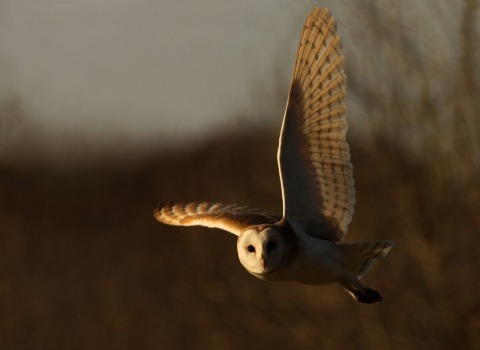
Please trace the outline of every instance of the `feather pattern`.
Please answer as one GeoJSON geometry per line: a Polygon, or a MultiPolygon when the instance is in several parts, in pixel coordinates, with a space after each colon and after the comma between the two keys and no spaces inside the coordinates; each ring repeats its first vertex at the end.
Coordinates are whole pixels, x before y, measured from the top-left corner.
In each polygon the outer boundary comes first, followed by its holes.
{"type": "Polygon", "coordinates": [[[222,229],[238,236],[249,226],[267,224],[274,224],[281,220],[281,215],[274,215],[255,209],[244,206],[228,205],[221,203],[200,202],[182,203],[174,203],[164,205],[160,205],[155,209],[154,214],[155,218],[160,222],[171,225],[182,226],[202,226],[222,229]]]}
{"type": "Polygon", "coordinates": [[[278,158],[284,205],[284,218],[314,237],[337,242],[341,241],[347,233],[347,227],[352,218],[355,202],[355,193],[353,175],[348,145],[345,138],[348,127],[346,120],[347,111],[346,102],[346,77],[344,73],[344,58],[341,53],[342,45],[340,37],[336,33],[336,22],[327,9],[314,8],[307,18],[301,37],[292,79],[290,92],[281,132],[278,158]]]}

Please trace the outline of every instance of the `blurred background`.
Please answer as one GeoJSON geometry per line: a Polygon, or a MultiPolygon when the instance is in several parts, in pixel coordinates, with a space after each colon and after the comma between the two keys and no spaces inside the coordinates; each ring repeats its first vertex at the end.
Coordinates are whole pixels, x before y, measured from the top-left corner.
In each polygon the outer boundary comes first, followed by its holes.
{"type": "Polygon", "coordinates": [[[291,348],[360,349],[480,349],[479,243],[480,171],[480,5],[478,0],[422,1],[365,0],[360,3],[339,1],[161,1],[157,2],[0,0],[0,343],[4,349],[198,349],[291,348]],[[340,286],[306,286],[294,283],[267,283],[253,277],[237,262],[236,237],[219,230],[163,226],[153,219],[153,210],[158,202],[204,200],[248,205],[276,213],[283,211],[276,159],[277,142],[303,20],[314,5],[331,8],[344,43],[349,100],[349,140],[357,192],[357,204],[346,242],[391,239],[397,243],[386,259],[374,265],[364,282],[383,293],[384,301],[370,306],[355,302],[340,286]]]}

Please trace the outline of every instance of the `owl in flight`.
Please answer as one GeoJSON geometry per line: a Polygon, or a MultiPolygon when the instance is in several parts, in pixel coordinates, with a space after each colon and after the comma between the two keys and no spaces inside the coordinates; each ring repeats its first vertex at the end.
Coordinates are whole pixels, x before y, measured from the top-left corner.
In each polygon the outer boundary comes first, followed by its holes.
{"type": "Polygon", "coordinates": [[[393,241],[382,241],[339,244],[345,236],[354,211],[355,197],[353,174],[348,145],[345,138],[347,130],[346,81],[341,39],[336,33],[336,22],[328,10],[315,7],[307,17],[301,37],[279,141],[278,161],[283,199],[283,217],[241,206],[205,202],[173,203],[157,207],[154,213],[156,220],[169,225],[190,226],[197,225],[222,229],[238,236],[237,249],[240,262],[252,275],[267,281],[294,281],[311,285],[318,285],[336,282],[341,284],[358,302],[373,303],[383,300],[379,293],[358,281],[368,271],[375,260],[385,257],[393,245],[393,241]]]}

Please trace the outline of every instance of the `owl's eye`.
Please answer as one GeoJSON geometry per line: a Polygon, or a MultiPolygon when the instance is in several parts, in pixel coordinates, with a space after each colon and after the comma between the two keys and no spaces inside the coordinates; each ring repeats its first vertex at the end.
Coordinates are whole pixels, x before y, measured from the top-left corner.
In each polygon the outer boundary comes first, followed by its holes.
{"type": "Polygon", "coordinates": [[[267,250],[270,251],[274,249],[275,249],[276,245],[277,245],[276,242],[269,242],[267,246],[267,250]]]}
{"type": "Polygon", "coordinates": [[[251,245],[250,244],[247,248],[248,251],[251,252],[255,252],[255,248],[251,245]]]}

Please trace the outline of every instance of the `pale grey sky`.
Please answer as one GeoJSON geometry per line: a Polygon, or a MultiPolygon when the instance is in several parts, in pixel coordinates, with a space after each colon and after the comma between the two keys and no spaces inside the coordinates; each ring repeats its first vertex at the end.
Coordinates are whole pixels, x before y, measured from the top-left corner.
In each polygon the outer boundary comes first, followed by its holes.
{"type": "MultiPolygon", "coordinates": [[[[0,0],[0,104],[14,95],[18,96],[24,110],[21,123],[1,129],[4,147],[15,147],[16,137],[24,129],[33,129],[54,147],[60,147],[64,138],[82,137],[84,143],[101,146],[116,138],[139,144],[161,139],[169,141],[182,140],[200,136],[220,125],[228,126],[232,117],[240,115],[253,118],[272,108],[270,97],[278,87],[285,90],[285,100],[303,21],[314,4],[329,7],[337,21],[347,61],[352,63],[354,53],[358,63],[367,65],[356,72],[378,69],[374,60],[370,60],[372,43],[350,40],[351,32],[360,27],[353,2],[343,1],[242,0],[164,1],[140,0],[0,0]]],[[[411,17],[426,12],[414,1],[409,1],[411,17]]],[[[352,124],[364,125],[358,114],[352,124]]],[[[283,109],[276,111],[280,126],[283,109]]],[[[426,23],[420,18],[417,23],[426,23]]]]}
{"type": "MultiPolygon", "coordinates": [[[[252,108],[249,88],[253,78],[270,79],[270,67],[275,60],[276,47],[291,36],[293,21],[297,22],[295,34],[300,34],[303,19],[312,6],[304,6],[287,1],[255,0],[231,1],[147,1],[93,0],[87,1],[65,0],[3,0],[1,4],[0,58],[6,87],[20,96],[26,115],[25,123],[33,122],[47,134],[54,138],[63,131],[88,134],[89,140],[102,139],[116,133],[134,138],[173,137],[183,134],[200,134],[211,127],[210,123],[222,122],[232,116],[231,109],[235,107],[248,113],[252,108]]],[[[296,43],[293,39],[291,52],[285,53],[293,66],[296,43]]]]}

